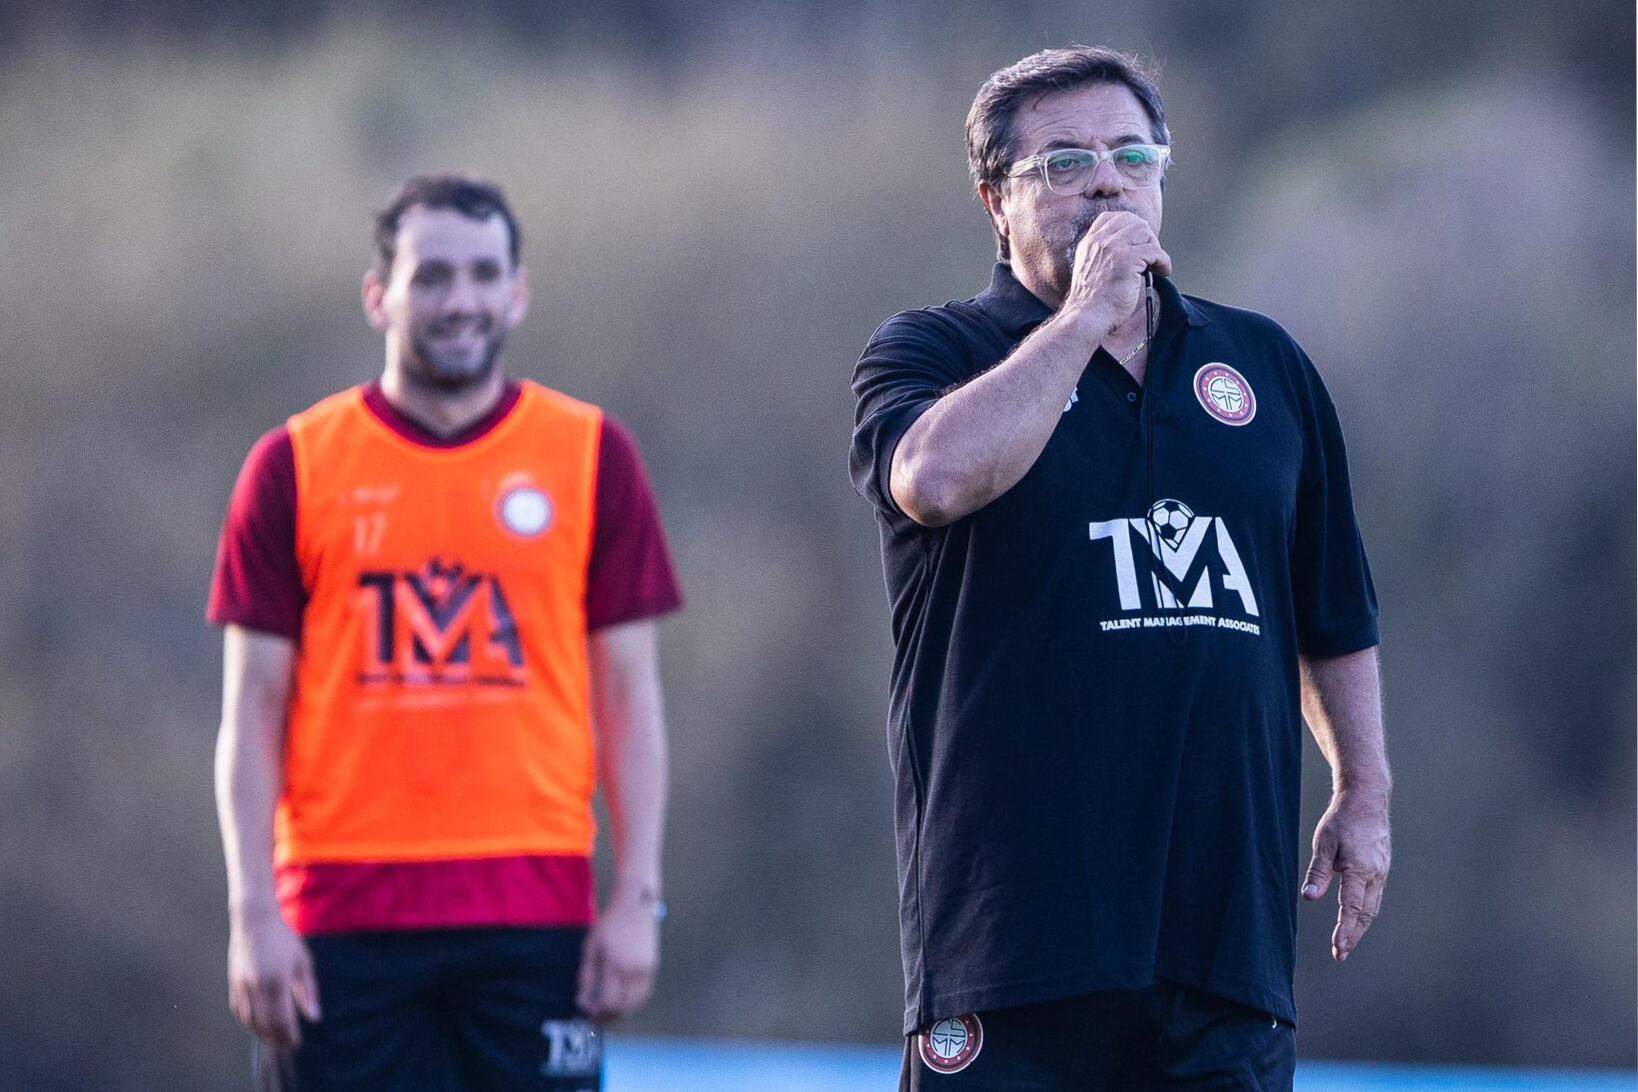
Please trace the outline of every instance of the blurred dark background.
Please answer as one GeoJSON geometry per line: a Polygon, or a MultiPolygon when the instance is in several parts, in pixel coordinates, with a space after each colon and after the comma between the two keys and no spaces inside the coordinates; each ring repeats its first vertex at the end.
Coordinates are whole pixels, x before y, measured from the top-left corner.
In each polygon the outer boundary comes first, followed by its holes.
{"type": "MultiPolygon", "coordinates": [[[[1396,861],[1383,916],[1349,966],[1329,963],[1330,907],[1303,910],[1298,987],[1305,1057],[1547,1065],[1634,1065],[1634,14],[1631,4],[1103,2],[494,3],[64,2],[0,11],[0,769],[0,1084],[40,1090],[238,1087],[247,1043],[225,1009],[225,889],[210,791],[221,653],[202,616],[216,533],[239,462],[261,432],[330,391],[375,375],[382,349],[357,310],[372,209],[409,173],[455,168],[499,179],[518,205],[537,297],[507,353],[511,369],[609,407],[641,437],[669,524],[691,606],[662,630],[674,756],[666,959],[657,999],[632,1028],[648,1034],[892,1042],[901,998],[884,717],[890,644],[873,520],[845,478],[850,368],[868,333],[892,311],[974,294],[987,282],[991,240],[966,178],[960,124],[984,76],[1029,51],[1081,39],[1158,59],[1178,159],[1168,184],[1165,239],[1184,290],[1272,313],[1320,363],[1348,429],[1359,510],[1382,599],[1390,748],[1396,771],[1396,861]]],[[[1304,824],[1317,818],[1329,786],[1311,746],[1304,824]]]]}

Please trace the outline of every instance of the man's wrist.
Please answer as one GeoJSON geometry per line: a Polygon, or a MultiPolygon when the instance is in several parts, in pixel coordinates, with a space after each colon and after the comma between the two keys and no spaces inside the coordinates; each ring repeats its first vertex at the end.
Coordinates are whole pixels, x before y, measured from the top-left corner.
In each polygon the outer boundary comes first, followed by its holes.
{"type": "Polygon", "coordinates": [[[1363,776],[1340,773],[1333,778],[1333,796],[1363,803],[1377,804],[1386,809],[1391,801],[1391,778],[1385,772],[1363,776]]]}
{"type": "Polygon", "coordinates": [[[1094,301],[1081,304],[1069,304],[1062,308],[1050,319],[1048,324],[1064,331],[1070,336],[1087,344],[1089,354],[1105,339],[1118,324],[1107,312],[1094,301]]]}
{"type": "Polygon", "coordinates": [[[667,915],[668,910],[661,894],[659,882],[655,880],[623,880],[617,881],[610,899],[610,906],[632,906],[653,917],[655,921],[663,921],[667,915]]]}
{"type": "Polygon", "coordinates": [[[249,924],[258,923],[277,917],[282,917],[282,910],[276,897],[271,895],[255,895],[238,898],[230,898],[228,908],[230,921],[239,924],[249,924]]]}

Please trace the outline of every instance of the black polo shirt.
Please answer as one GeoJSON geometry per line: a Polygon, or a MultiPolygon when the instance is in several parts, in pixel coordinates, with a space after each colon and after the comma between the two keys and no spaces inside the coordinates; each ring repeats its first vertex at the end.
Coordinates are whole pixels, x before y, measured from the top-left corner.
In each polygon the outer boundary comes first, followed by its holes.
{"type": "Polygon", "coordinates": [[[1335,656],[1377,644],[1376,598],[1354,516],[1343,439],[1333,405],[1309,358],[1273,320],[1182,294],[1166,279],[1144,387],[1101,348],[1091,358],[1048,444],[1024,478],[984,508],[944,528],[923,529],[898,510],[888,489],[892,452],[905,431],[938,397],[1004,359],[1051,312],[998,263],[990,287],[975,299],[894,315],[874,333],[856,369],[851,477],[878,514],[895,649],[888,730],[896,789],[906,1033],[939,1018],[1172,979],[1295,1021],[1291,983],[1301,857],[1298,824],[1301,731],[1298,655],[1335,656]]]}

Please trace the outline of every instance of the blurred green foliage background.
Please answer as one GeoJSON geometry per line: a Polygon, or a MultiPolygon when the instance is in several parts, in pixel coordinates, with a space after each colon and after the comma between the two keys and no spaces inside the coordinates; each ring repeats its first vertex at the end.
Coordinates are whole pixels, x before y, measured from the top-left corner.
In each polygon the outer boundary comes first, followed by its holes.
{"type": "MultiPolygon", "coordinates": [[[[873,519],[846,480],[850,366],[872,328],[894,310],[975,294],[987,281],[992,241],[966,178],[960,123],[982,78],[1030,50],[1083,39],[1156,57],[1177,144],[1163,235],[1185,290],[1274,314],[1317,360],[1341,409],[1381,601],[1398,851],[1383,917],[1346,968],[1327,960],[1330,908],[1303,911],[1298,988],[1305,1056],[1500,1063],[1634,1065],[1634,12],[1629,4],[1103,2],[579,3],[71,3],[0,13],[0,400],[0,1084],[37,1090],[238,1087],[247,1043],[225,1010],[225,891],[209,784],[221,654],[201,618],[217,530],[238,464],[258,434],[325,394],[378,372],[382,349],[357,309],[372,209],[411,172],[465,169],[503,182],[520,211],[536,306],[507,349],[510,369],[609,407],[644,443],[691,604],[662,630],[674,757],[665,968],[642,1033],[891,1042],[901,996],[884,714],[889,643],[873,519]]],[[[1324,807],[1326,772],[1311,747],[1305,824],[1324,807]]]]}

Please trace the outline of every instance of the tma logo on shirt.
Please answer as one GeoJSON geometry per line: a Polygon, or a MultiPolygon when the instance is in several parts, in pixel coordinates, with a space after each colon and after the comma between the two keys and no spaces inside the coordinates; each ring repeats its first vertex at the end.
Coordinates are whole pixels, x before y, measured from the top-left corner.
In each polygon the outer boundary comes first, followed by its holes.
{"type": "Polygon", "coordinates": [[[525,681],[523,648],[517,624],[497,576],[467,571],[461,562],[446,563],[435,558],[415,572],[369,571],[359,574],[359,607],[364,616],[365,666],[359,680],[367,684],[458,685],[523,686],[525,681]]]}
{"type": "Polygon", "coordinates": [[[1255,622],[1225,616],[1219,611],[1238,600],[1239,613],[1254,619],[1259,615],[1255,594],[1238,551],[1222,518],[1197,515],[1180,501],[1168,499],[1156,502],[1145,516],[1089,523],[1091,541],[1110,540],[1121,611],[1196,612],[1151,614],[1100,621],[1103,632],[1157,627],[1202,625],[1259,635],[1261,627],[1255,622]],[[1143,584],[1149,588],[1148,603],[1142,593],[1143,584]],[[1140,582],[1140,567],[1149,578],[1140,582]],[[1205,549],[1209,539],[1216,548],[1205,549]]]}

